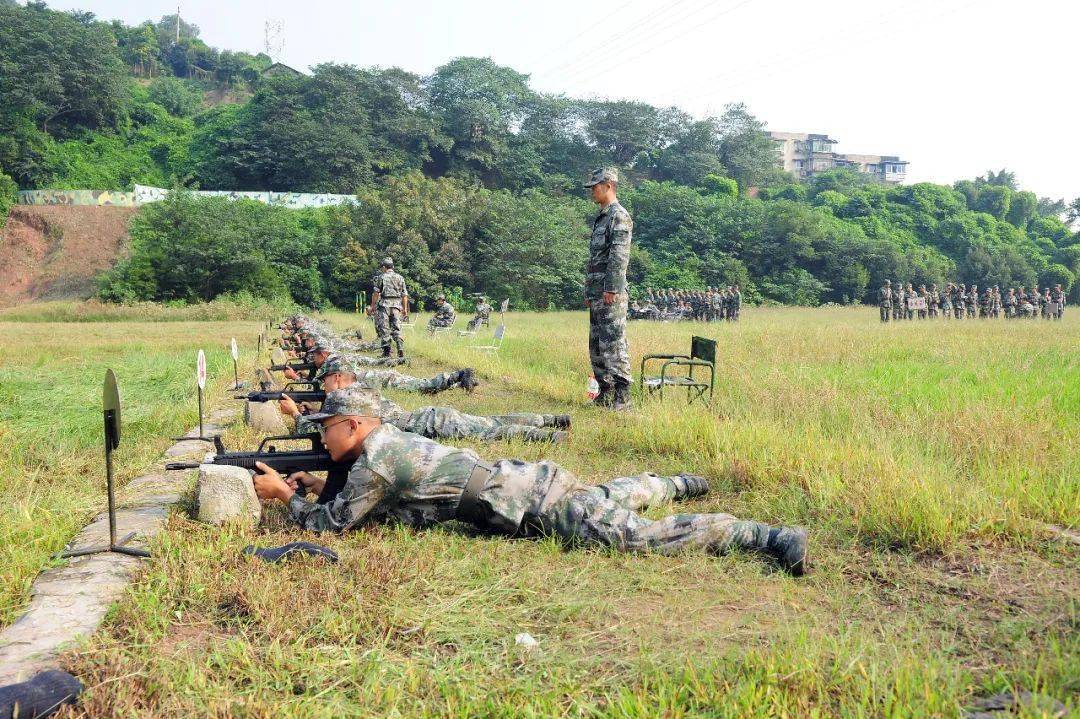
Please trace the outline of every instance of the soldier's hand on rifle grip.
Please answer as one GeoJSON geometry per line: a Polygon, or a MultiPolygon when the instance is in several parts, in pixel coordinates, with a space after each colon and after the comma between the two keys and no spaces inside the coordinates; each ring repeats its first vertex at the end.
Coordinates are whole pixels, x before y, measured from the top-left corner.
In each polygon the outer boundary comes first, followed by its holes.
{"type": "Polygon", "coordinates": [[[283,371],[283,375],[287,378],[293,380],[299,380],[300,378],[297,372],[291,368],[287,368],[283,371]]]}
{"type": "Polygon", "coordinates": [[[279,499],[284,502],[289,502],[294,492],[278,472],[262,462],[255,462],[260,472],[254,475],[253,482],[256,493],[261,500],[279,499]]]}
{"type": "Polygon", "coordinates": [[[284,395],[279,402],[279,407],[280,411],[283,415],[295,418],[300,415],[300,411],[295,401],[290,396],[284,395]]]}
{"type": "Polygon", "coordinates": [[[314,493],[320,495],[325,486],[326,480],[306,472],[296,472],[289,475],[285,481],[292,488],[298,491],[302,490],[302,494],[314,493]]]}

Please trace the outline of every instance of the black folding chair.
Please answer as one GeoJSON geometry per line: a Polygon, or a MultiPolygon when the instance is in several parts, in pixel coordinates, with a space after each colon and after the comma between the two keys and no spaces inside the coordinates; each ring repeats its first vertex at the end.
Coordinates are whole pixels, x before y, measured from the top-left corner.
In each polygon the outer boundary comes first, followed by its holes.
{"type": "Polygon", "coordinates": [[[703,399],[708,391],[707,403],[712,401],[715,378],[715,365],[717,341],[693,335],[690,355],[660,354],[650,354],[643,357],[641,362],[640,385],[643,394],[657,392],[662,400],[664,387],[686,387],[688,403],[692,403],[698,399],[703,399]],[[646,376],[646,364],[651,361],[662,361],[659,375],[646,376]],[[709,375],[696,378],[693,373],[697,367],[707,368],[709,375]],[[675,367],[687,367],[687,374],[668,374],[675,367]]]}

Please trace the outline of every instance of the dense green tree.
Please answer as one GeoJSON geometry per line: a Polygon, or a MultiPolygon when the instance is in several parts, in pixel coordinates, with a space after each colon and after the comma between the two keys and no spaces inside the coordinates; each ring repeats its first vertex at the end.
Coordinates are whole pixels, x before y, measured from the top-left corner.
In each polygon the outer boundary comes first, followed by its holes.
{"type": "Polygon", "coordinates": [[[124,65],[116,52],[115,41],[107,25],[93,21],[91,17],[51,11],[42,3],[32,2],[26,6],[0,5],[0,110],[0,169],[13,176],[20,185],[32,186],[42,178],[41,163],[49,137],[66,138],[87,130],[120,127],[125,121],[127,84],[124,65]]]}
{"type": "Polygon", "coordinates": [[[426,81],[430,105],[439,122],[441,131],[451,142],[436,149],[431,169],[437,175],[446,173],[477,176],[488,186],[497,186],[502,176],[509,170],[510,142],[513,132],[525,119],[525,111],[534,95],[528,84],[527,76],[495,63],[489,58],[474,58],[465,57],[455,59],[437,69],[426,81]]]}
{"type": "Polygon", "coordinates": [[[171,114],[178,117],[192,117],[202,104],[202,93],[196,88],[180,80],[170,77],[162,77],[155,80],[148,88],[148,99],[164,108],[171,114]]]}
{"type": "Polygon", "coordinates": [[[720,159],[729,176],[737,180],[741,188],[762,185],[768,180],[777,176],[775,172],[778,160],[775,146],[765,133],[765,125],[750,113],[745,104],[740,103],[727,106],[718,123],[720,138],[720,159]]]}

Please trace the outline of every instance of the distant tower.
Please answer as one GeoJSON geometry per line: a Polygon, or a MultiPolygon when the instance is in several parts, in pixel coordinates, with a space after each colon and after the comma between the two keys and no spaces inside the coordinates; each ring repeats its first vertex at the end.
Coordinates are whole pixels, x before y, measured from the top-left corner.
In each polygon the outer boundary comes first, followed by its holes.
{"type": "Polygon", "coordinates": [[[279,19],[266,19],[264,27],[264,52],[275,62],[279,61],[283,56],[285,44],[284,29],[284,22],[279,19]]]}

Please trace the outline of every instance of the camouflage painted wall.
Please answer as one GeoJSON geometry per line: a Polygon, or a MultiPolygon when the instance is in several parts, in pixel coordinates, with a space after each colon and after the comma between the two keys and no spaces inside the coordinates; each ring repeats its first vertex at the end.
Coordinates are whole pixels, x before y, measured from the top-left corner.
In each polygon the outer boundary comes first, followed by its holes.
{"type": "Polygon", "coordinates": [[[18,204],[25,205],[67,205],[90,206],[114,206],[131,207],[137,204],[134,192],[122,192],[87,190],[29,190],[18,192],[18,204]]]}
{"type": "MultiPolygon", "coordinates": [[[[169,190],[136,184],[134,192],[120,192],[89,190],[28,190],[18,192],[18,204],[28,205],[126,206],[131,207],[162,200],[167,196],[169,190]]],[[[252,199],[266,204],[294,209],[320,207],[357,202],[353,195],[279,192],[207,191],[196,191],[195,195],[225,197],[231,199],[252,199]]]]}

